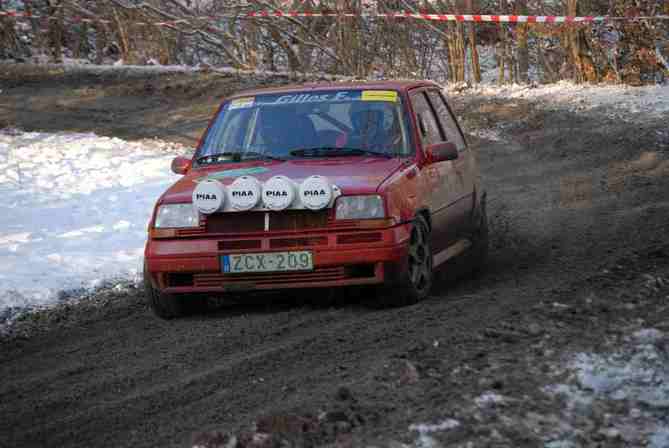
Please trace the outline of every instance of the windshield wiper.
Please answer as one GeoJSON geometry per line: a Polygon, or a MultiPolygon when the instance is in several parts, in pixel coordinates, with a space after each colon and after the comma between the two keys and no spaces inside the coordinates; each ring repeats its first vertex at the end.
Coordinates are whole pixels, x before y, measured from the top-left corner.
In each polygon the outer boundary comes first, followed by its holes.
{"type": "Polygon", "coordinates": [[[275,156],[268,154],[253,151],[249,151],[242,154],[241,155],[241,160],[254,159],[260,159],[276,161],[285,161],[285,159],[281,157],[275,156]],[[251,157],[246,157],[249,156],[251,157]]]}
{"type": "Polygon", "coordinates": [[[196,160],[198,164],[204,164],[215,163],[232,160],[233,161],[239,161],[240,157],[240,154],[236,152],[222,152],[220,153],[212,154],[200,157],[196,160]]]}
{"type": "Polygon", "coordinates": [[[224,152],[203,156],[197,159],[197,164],[202,164],[217,163],[227,161],[239,162],[245,160],[256,160],[260,159],[265,160],[269,160],[284,161],[285,159],[275,156],[251,151],[249,152],[224,152]]]}
{"type": "Polygon", "coordinates": [[[392,158],[396,155],[383,152],[363,149],[359,148],[343,147],[314,147],[310,148],[302,148],[290,151],[290,155],[298,157],[311,157],[340,156],[363,155],[370,155],[388,158],[392,158]]]}

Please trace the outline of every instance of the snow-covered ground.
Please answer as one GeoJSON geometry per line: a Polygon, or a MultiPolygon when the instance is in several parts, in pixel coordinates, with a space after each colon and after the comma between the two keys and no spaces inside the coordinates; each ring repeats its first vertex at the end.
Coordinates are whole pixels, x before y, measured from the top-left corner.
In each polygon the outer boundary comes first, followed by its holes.
{"type": "MultiPolygon", "coordinates": [[[[559,83],[544,85],[516,85],[496,86],[483,84],[471,87],[460,85],[447,85],[444,90],[447,96],[477,96],[486,98],[507,100],[509,106],[515,106],[519,101],[528,100],[542,104],[546,109],[565,110],[575,114],[586,113],[596,109],[597,113],[607,115],[612,119],[641,124],[660,119],[666,120],[669,115],[669,85],[659,85],[636,87],[621,85],[602,85],[576,84],[564,81],[559,83]]],[[[490,126],[466,130],[481,139],[495,141],[505,141],[504,128],[500,123],[497,127],[490,126]]],[[[661,139],[669,141],[669,129],[656,131],[661,139]]]]}
{"type": "Polygon", "coordinates": [[[101,137],[91,134],[20,132],[0,131],[0,191],[3,201],[3,212],[0,216],[0,317],[11,308],[33,308],[55,303],[65,296],[119,279],[135,279],[140,269],[147,224],[155,200],[176,177],[170,171],[171,158],[181,148],[159,141],[128,142],[115,138],[101,137]]]}
{"type": "Polygon", "coordinates": [[[640,118],[645,120],[666,117],[669,113],[669,85],[659,85],[636,87],[621,85],[602,85],[576,84],[566,81],[562,81],[554,84],[542,85],[517,85],[497,86],[482,84],[465,90],[460,86],[448,86],[446,90],[448,94],[478,95],[492,97],[501,97],[511,99],[528,99],[551,103],[555,107],[563,107],[575,112],[580,112],[601,107],[609,108],[611,114],[626,120],[640,118]]]}

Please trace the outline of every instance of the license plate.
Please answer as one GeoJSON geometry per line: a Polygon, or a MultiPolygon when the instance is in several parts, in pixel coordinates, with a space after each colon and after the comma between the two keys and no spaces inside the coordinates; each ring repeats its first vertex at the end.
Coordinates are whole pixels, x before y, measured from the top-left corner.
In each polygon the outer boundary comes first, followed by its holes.
{"type": "Polygon", "coordinates": [[[286,271],[306,271],[313,270],[313,257],[311,251],[293,251],[289,252],[257,253],[223,255],[221,258],[222,272],[227,273],[269,272],[286,271]]]}

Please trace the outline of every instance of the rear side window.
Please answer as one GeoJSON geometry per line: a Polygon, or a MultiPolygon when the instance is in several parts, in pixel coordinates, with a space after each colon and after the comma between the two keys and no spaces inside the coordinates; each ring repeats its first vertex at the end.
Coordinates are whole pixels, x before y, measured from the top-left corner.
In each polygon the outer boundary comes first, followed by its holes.
{"type": "Polygon", "coordinates": [[[445,138],[442,132],[435,116],[423,92],[419,92],[412,95],[411,98],[412,103],[418,124],[419,130],[423,144],[426,145],[430,145],[445,141],[445,138]]]}
{"type": "Polygon", "coordinates": [[[441,124],[442,128],[446,134],[447,141],[452,142],[456,145],[458,151],[462,151],[466,149],[466,145],[455,120],[447,106],[442,96],[437,91],[431,90],[428,93],[429,98],[437,114],[438,119],[441,124]]]}

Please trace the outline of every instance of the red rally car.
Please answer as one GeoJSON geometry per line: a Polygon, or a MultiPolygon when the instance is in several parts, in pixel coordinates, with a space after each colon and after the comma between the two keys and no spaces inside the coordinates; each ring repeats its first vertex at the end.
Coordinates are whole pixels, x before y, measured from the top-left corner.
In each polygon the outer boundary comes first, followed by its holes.
{"type": "Polygon", "coordinates": [[[429,294],[435,268],[456,256],[466,257],[473,269],[484,263],[489,245],[484,193],[479,184],[479,167],[439,86],[427,81],[314,84],[243,92],[224,101],[203,136],[192,159],[180,157],[173,160],[172,171],[184,175],[159,198],[151,220],[145,252],[145,281],[148,300],[156,315],[171,319],[201,306],[207,296],[248,291],[378,285],[377,300],[383,305],[393,306],[415,303],[429,294]]]}

